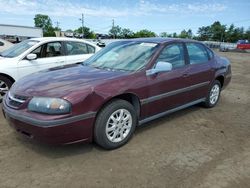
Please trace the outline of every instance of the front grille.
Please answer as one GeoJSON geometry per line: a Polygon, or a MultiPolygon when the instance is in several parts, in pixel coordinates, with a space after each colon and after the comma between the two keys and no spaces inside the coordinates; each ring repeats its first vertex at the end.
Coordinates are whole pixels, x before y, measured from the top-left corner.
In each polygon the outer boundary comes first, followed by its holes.
{"type": "Polygon", "coordinates": [[[8,100],[7,104],[11,107],[18,108],[29,98],[27,96],[23,96],[15,94],[13,96],[9,91],[8,96],[8,100]]]}

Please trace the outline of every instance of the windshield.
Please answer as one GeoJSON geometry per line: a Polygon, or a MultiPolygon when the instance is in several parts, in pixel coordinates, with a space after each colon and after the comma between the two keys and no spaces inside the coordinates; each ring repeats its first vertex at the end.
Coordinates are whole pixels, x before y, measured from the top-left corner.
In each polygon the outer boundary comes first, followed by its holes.
{"type": "Polygon", "coordinates": [[[128,71],[136,71],[144,67],[148,62],[158,45],[155,43],[136,42],[134,41],[118,41],[120,42],[116,42],[112,43],[83,63],[86,65],[101,69],[113,70],[128,71]]]}
{"type": "Polygon", "coordinates": [[[19,56],[21,54],[27,50],[31,47],[38,43],[38,41],[32,40],[26,40],[22,42],[15,45],[14,45],[8,49],[2,52],[0,56],[7,57],[11,58],[19,56]]]}

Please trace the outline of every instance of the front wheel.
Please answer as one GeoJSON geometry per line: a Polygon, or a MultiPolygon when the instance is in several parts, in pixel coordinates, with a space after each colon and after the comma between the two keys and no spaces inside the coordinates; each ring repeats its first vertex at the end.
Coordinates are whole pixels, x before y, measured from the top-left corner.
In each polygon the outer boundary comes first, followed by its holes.
{"type": "Polygon", "coordinates": [[[205,107],[210,108],[214,107],[218,102],[220,97],[221,87],[221,83],[217,80],[215,80],[212,85],[208,93],[205,103],[205,107]]]}
{"type": "Polygon", "coordinates": [[[106,149],[114,149],[119,147],[123,145],[128,142],[128,141],[132,136],[134,132],[137,122],[137,117],[136,112],[133,106],[128,102],[124,100],[117,99],[112,101],[103,108],[99,113],[96,120],[94,134],[94,138],[96,143],[102,147],[106,149]]]}
{"type": "Polygon", "coordinates": [[[8,91],[12,85],[13,83],[12,81],[5,77],[0,75],[0,102],[2,102],[4,96],[8,91]]]}

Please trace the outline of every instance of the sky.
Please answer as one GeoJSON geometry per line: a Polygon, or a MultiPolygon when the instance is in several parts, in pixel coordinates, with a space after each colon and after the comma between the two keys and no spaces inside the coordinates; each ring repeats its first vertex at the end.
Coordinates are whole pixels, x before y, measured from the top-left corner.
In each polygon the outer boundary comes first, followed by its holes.
{"type": "Polygon", "coordinates": [[[243,26],[246,29],[250,27],[250,0],[221,0],[219,1],[211,0],[128,0],[0,0],[0,24],[8,24],[28,26],[34,26],[34,16],[37,14],[45,14],[50,17],[54,26],[56,26],[56,22],[59,22],[59,27],[63,30],[72,29],[76,29],[82,25],[80,19],[83,12],[85,21],[84,25],[88,27],[95,32],[100,33],[107,33],[112,26],[112,21],[114,18],[114,23],[124,28],[128,28],[133,31],[137,31],[143,29],[147,29],[153,31],[158,34],[162,32],[172,33],[175,32],[179,33],[182,29],[192,29],[194,34],[196,34],[198,27],[211,25],[214,21],[219,21],[223,24],[230,25],[232,23],[239,27],[243,26]]]}

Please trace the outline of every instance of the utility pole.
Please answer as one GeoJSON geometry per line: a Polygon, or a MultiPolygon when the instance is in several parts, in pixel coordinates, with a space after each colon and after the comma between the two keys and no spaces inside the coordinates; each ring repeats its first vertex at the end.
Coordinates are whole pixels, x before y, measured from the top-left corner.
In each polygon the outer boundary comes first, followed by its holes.
{"type": "Polygon", "coordinates": [[[59,30],[60,22],[56,21],[55,23],[58,30],[59,30]]]}
{"type": "Polygon", "coordinates": [[[78,19],[82,22],[82,38],[84,38],[84,14],[82,14],[82,18],[78,19]]]}

